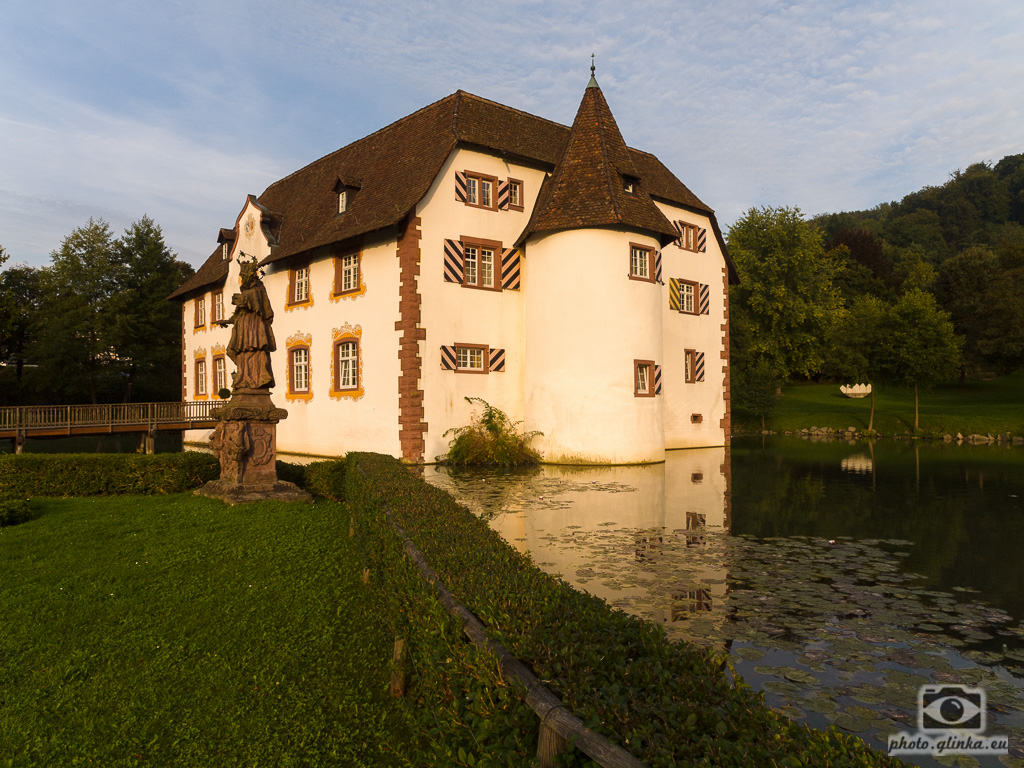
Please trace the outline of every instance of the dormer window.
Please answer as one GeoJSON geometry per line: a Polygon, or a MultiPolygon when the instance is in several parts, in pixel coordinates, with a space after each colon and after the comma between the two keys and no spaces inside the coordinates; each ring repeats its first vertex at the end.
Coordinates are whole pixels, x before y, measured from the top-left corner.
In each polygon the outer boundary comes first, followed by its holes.
{"type": "Polygon", "coordinates": [[[333,190],[337,196],[337,214],[342,214],[346,213],[353,201],[354,196],[361,186],[359,180],[339,176],[336,181],[333,190]]]}
{"type": "Polygon", "coordinates": [[[623,189],[626,194],[632,195],[636,193],[636,189],[638,185],[638,180],[634,177],[622,175],[623,183],[623,189]]]}
{"type": "Polygon", "coordinates": [[[222,245],[222,260],[228,260],[230,255],[230,243],[225,241],[222,245]]]}

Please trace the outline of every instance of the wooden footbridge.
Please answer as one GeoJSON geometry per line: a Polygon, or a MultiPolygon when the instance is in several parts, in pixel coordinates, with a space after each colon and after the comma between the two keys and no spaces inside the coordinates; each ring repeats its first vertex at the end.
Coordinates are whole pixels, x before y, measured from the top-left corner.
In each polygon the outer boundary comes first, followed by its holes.
{"type": "Polygon", "coordinates": [[[190,402],[100,404],[96,405],[54,405],[7,407],[0,408],[0,437],[12,440],[15,453],[21,453],[26,439],[30,437],[57,437],[135,433],[139,435],[140,452],[153,453],[156,431],[178,431],[194,429],[213,428],[217,422],[210,415],[212,409],[222,403],[218,400],[190,402]]]}

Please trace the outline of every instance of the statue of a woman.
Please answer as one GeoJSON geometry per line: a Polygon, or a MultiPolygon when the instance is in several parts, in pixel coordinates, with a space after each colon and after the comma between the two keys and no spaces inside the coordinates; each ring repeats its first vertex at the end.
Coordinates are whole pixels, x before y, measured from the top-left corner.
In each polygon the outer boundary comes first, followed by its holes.
{"type": "Polygon", "coordinates": [[[271,326],[274,314],[265,288],[259,276],[259,269],[255,258],[241,265],[241,291],[233,295],[231,300],[235,308],[231,317],[224,321],[220,321],[220,325],[233,325],[229,343],[225,351],[236,367],[233,377],[233,391],[244,390],[268,390],[275,385],[269,354],[277,349],[271,326]]]}

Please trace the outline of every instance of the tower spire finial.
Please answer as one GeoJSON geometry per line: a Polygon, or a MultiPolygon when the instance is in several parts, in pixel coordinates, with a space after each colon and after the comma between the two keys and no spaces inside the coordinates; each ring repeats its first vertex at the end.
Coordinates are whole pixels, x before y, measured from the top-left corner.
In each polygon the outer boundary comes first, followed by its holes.
{"type": "Polygon", "coordinates": [[[587,88],[600,88],[596,80],[595,71],[596,69],[594,61],[595,55],[592,53],[591,55],[592,61],[590,69],[591,69],[591,77],[589,82],[587,88]]]}

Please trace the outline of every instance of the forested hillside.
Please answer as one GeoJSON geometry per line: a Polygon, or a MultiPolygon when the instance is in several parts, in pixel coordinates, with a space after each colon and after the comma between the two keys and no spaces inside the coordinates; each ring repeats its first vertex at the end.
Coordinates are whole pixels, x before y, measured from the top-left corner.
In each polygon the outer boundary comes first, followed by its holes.
{"type": "Polygon", "coordinates": [[[728,246],[742,282],[730,290],[732,397],[738,416],[770,417],[781,382],[825,376],[848,382],[870,382],[876,387],[909,387],[916,391],[944,381],[1011,372],[1024,367],[1024,156],[1007,156],[993,166],[982,162],[952,174],[943,186],[928,187],[870,210],[829,214],[806,220],[798,208],[752,208],[728,230],[728,246]]]}
{"type": "Polygon", "coordinates": [[[865,293],[890,302],[914,286],[929,291],[951,316],[956,333],[963,337],[963,364],[965,374],[988,372],[1006,373],[1024,367],[1024,153],[1005,157],[993,166],[981,162],[952,174],[945,184],[913,192],[898,202],[882,204],[871,210],[823,215],[813,220],[823,230],[825,251],[833,250],[845,268],[836,281],[848,302],[865,293]]]}

